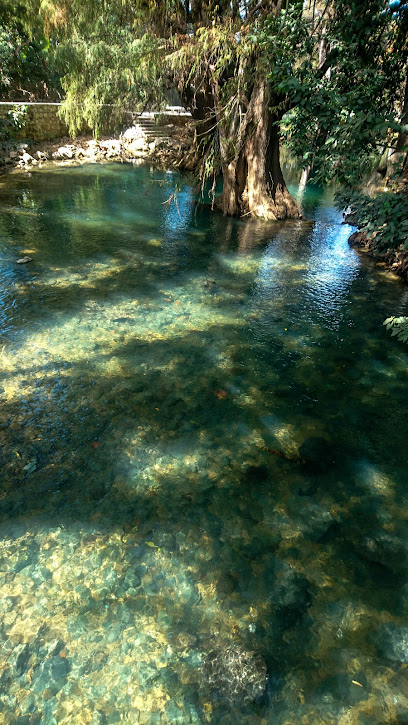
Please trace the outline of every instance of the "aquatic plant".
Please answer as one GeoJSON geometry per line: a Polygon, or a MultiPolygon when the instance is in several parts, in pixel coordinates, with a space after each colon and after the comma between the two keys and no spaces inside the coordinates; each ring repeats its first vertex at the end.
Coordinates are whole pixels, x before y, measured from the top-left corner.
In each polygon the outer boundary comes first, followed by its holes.
{"type": "Polygon", "coordinates": [[[263,657],[236,645],[211,651],[206,658],[204,668],[210,688],[214,691],[227,692],[232,706],[240,705],[260,697],[265,691],[267,675],[266,664],[263,657]]]}

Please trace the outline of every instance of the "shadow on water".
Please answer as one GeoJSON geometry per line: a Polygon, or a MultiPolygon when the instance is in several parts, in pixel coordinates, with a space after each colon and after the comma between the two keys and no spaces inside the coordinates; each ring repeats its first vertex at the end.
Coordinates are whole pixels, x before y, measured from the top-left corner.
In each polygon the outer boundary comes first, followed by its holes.
{"type": "MultiPolygon", "coordinates": [[[[34,270],[18,271],[13,289],[5,288],[9,327],[3,352],[1,446],[3,480],[0,507],[2,542],[0,578],[3,599],[1,641],[5,654],[0,683],[5,722],[136,722],[290,723],[295,722],[402,722],[408,711],[408,692],[400,673],[408,652],[404,619],[408,614],[405,462],[400,459],[407,433],[406,352],[381,329],[382,307],[401,299],[399,286],[348,261],[337,230],[298,224],[271,227],[231,222],[199,212],[196,223],[177,231],[179,219],[163,208],[157,221],[141,222],[131,242],[116,244],[102,223],[87,255],[82,231],[66,260],[52,247],[55,219],[34,270]]],[[[87,214],[108,204],[115,220],[115,196],[124,182],[116,167],[109,171],[73,171],[79,191],[68,193],[65,176],[58,203],[64,217],[78,209],[78,194],[87,214]]],[[[45,174],[22,184],[31,188],[41,216],[44,192],[56,199],[45,174]]],[[[151,206],[155,211],[169,188],[155,186],[151,206]]],[[[7,254],[13,249],[10,217],[6,214],[7,254]]],[[[74,239],[78,224],[67,221],[66,239],[74,239]]],[[[126,184],[147,182],[132,170],[126,184]]]]}

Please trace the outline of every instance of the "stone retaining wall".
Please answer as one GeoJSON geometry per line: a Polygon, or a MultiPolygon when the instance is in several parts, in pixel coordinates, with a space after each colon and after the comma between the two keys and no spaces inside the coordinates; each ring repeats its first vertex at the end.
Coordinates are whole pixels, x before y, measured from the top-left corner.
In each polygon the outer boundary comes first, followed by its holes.
{"type": "Polygon", "coordinates": [[[9,111],[24,106],[27,110],[27,120],[22,129],[13,133],[14,137],[20,140],[28,140],[36,142],[49,141],[57,138],[61,138],[68,135],[68,130],[66,124],[58,117],[57,113],[61,105],[60,103],[26,103],[18,102],[14,103],[4,102],[0,102],[0,119],[6,118],[9,111]]]}
{"type": "Polygon", "coordinates": [[[194,137],[194,130],[190,125],[191,115],[183,109],[166,109],[165,113],[155,112],[133,115],[131,125],[119,135],[103,137],[98,140],[92,139],[89,129],[72,141],[68,140],[68,128],[57,116],[61,104],[53,103],[23,104],[0,102],[0,120],[6,117],[8,112],[22,106],[27,106],[27,118],[22,130],[11,129],[10,137],[0,141],[0,174],[17,167],[26,169],[50,161],[65,164],[72,164],[105,161],[132,161],[148,159],[156,164],[168,167],[187,168],[186,161],[189,157],[191,144],[194,137]]]}
{"type": "MultiPolygon", "coordinates": [[[[23,128],[18,131],[13,131],[13,137],[17,140],[23,140],[35,142],[35,143],[60,139],[69,135],[68,129],[65,123],[59,118],[58,113],[62,103],[31,103],[17,102],[13,103],[0,101],[0,120],[7,117],[8,112],[20,107],[27,109],[27,118],[23,128]]],[[[172,124],[179,127],[185,126],[186,122],[191,119],[191,115],[186,112],[178,112],[169,107],[165,112],[146,114],[154,120],[155,116],[157,125],[172,124]]],[[[108,127],[105,132],[112,131],[108,127]]]]}

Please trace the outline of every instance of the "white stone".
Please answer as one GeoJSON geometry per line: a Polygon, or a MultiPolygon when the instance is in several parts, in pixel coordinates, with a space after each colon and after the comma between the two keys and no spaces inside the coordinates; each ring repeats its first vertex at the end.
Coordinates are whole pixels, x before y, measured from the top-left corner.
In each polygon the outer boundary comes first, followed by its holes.
{"type": "Polygon", "coordinates": [[[142,128],[138,123],[134,126],[130,127],[123,132],[122,138],[127,141],[133,141],[137,139],[144,138],[145,134],[142,128]]]}
{"type": "Polygon", "coordinates": [[[113,139],[108,139],[100,143],[100,147],[108,152],[108,153],[112,154],[119,154],[121,150],[121,145],[119,140],[113,139]]]}
{"type": "Polygon", "coordinates": [[[74,156],[73,147],[67,146],[60,146],[57,151],[52,154],[53,159],[70,159],[74,158],[74,156]]]}
{"type": "Polygon", "coordinates": [[[128,146],[128,150],[133,153],[138,152],[146,152],[148,148],[146,143],[144,139],[142,137],[141,139],[137,139],[131,142],[128,146]]]}
{"type": "Polygon", "coordinates": [[[26,152],[25,152],[21,155],[20,159],[20,163],[26,165],[35,164],[37,163],[35,159],[29,154],[26,152]]]}

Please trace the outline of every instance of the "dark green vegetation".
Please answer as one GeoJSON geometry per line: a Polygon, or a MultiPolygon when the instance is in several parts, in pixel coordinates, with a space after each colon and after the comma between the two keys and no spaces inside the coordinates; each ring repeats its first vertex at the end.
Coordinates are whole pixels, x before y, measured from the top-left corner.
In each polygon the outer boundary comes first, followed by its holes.
{"type": "Polygon", "coordinates": [[[24,128],[26,122],[27,106],[16,105],[12,109],[8,111],[5,117],[0,119],[0,143],[15,139],[19,131],[24,128]]]}
{"type": "MultiPolygon", "coordinates": [[[[327,3],[322,13],[317,15],[314,32],[319,44],[320,72],[316,72],[313,61],[316,52],[311,42],[307,15],[296,6],[288,10],[290,30],[281,32],[280,19],[270,22],[270,27],[261,33],[262,45],[271,58],[271,80],[288,95],[290,108],[284,118],[283,130],[287,145],[304,166],[313,169],[314,180],[324,182],[333,181],[353,187],[379,166],[379,156],[387,150],[401,149],[404,145],[408,122],[406,94],[408,6],[398,2],[341,0],[327,3]]],[[[401,156],[399,156],[400,166],[397,171],[402,174],[401,156]]]]}
{"type": "Polygon", "coordinates": [[[386,252],[389,248],[397,248],[408,249],[408,195],[404,192],[383,192],[373,196],[359,192],[346,191],[337,195],[337,205],[340,210],[349,207],[348,214],[348,221],[356,225],[371,238],[373,246],[379,254],[386,252]]]}
{"type": "Polygon", "coordinates": [[[38,15],[38,7],[34,7],[28,3],[9,0],[1,0],[0,5],[0,100],[52,100],[59,99],[61,90],[58,71],[55,66],[55,59],[53,41],[45,33],[41,19],[38,15]]]}
{"type": "Polygon", "coordinates": [[[136,725],[298,725],[402,725],[408,718],[406,670],[408,635],[406,439],[408,434],[407,349],[380,324],[389,314],[406,315],[406,290],[348,248],[350,230],[328,199],[309,186],[301,204],[311,222],[260,223],[255,220],[226,218],[194,204],[193,190],[177,175],[117,164],[95,165],[18,174],[3,180],[0,199],[0,317],[3,338],[0,349],[0,576],[1,716],[6,725],[136,725]],[[27,253],[34,261],[18,266],[14,260],[27,253]],[[178,208],[165,203],[177,189],[178,208]]]}

